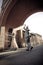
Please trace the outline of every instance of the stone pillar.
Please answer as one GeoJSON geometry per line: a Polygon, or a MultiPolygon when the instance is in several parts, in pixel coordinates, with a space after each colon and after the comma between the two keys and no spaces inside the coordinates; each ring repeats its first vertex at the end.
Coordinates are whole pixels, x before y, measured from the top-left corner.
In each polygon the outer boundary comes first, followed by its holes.
{"type": "Polygon", "coordinates": [[[12,35],[13,35],[12,38],[11,48],[17,48],[18,50],[18,47],[15,36],[16,36],[16,31],[14,29],[12,35]]]}
{"type": "Polygon", "coordinates": [[[5,26],[2,26],[1,28],[1,32],[0,43],[0,48],[3,48],[4,50],[5,38],[5,26]]]}
{"type": "Polygon", "coordinates": [[[27,46],[24,39],[23,34],[23,30],[21,30],[21,39],[22,47],[26,47],[27,46]]]}

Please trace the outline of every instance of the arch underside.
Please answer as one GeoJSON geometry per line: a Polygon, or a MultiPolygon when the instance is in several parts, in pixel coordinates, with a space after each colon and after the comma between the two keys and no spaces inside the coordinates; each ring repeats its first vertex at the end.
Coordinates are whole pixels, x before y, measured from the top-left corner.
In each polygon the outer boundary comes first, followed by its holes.
{"type": "Polygon", "coordinates": [[[7,26],[5,27],[12,28],[10,27],[14,28],[19,26],[23,24],[27,17],[28,17],[32,14],[36,12],[38,12],[43,11],[43,5],[42,7],[43,4],[41,4],[41,0],[39,1],[40,0],[33,1],[35,0],[31,1],[33,0],[23,0],[25,1],[21,0],[18,0],[15,4],[14,6],[14,2],[11,3],[7,9],[2,20],[2,25],[7,26]]]}

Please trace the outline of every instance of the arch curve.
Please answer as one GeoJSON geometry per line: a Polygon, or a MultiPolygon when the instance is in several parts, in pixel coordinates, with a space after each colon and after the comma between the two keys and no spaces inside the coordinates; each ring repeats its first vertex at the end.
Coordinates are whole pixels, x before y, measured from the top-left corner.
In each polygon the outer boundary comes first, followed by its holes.
{"type": "Polygon", "coordinates": [[[39,1],[39,4],[37,3],[39,0],[35,2],[36,1],[32,2],[32,0],[23,0],[25,1],[21,0],[16,0],[15,2],[16,4],[14,6],[14,1],[12,0],[12,1],[7,10],[6,11],[6,12],[3,17],[2,20],[2,25],[5,25],[7,27],[14,27],[14,28],[19,26],[23,24],[27,17],[28,17],[32,14],[36,12],[38,12],[43,11],[43,6],[42,8],[39,1]]]}
{"type": "Polygon", "coordinates": [[[1,13],[1,17],[3,17],[1,18],[1,22],[2,24],[1,25],[5,25],[7,18],[8,17],[9,13],[11,11],[12,8],[15,4],[17,2],[17,0],[10,0],[10,1],[8,0],[7,6],[6,3],[4,5],[2,4],[2,13],[1,13]],[[6,7],[4,8],[4,7],[6,7]],[[5,10],[3,11],[3,10],[5,10]],[[6,6],[5,5],[6,5],[6,6]],[[3,7],[4,6],[4,7],[3,7]]]}

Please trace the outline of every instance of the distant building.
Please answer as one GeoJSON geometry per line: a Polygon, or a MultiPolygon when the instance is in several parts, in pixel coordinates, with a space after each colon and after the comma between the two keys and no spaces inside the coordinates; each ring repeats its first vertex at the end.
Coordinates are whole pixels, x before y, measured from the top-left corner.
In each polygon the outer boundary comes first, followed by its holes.
{"type": "Polygon", "coordinates": [[[43,44],[42,43],[42,36],[40,34],[34,33],[30,33],[31,35],[30,42],[32,46],[35,46],[43,44]]]}

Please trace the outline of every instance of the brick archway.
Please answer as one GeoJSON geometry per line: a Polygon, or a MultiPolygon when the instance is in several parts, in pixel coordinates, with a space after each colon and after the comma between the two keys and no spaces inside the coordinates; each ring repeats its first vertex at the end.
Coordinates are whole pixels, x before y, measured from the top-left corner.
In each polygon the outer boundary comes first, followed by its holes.
{"type": "Polygon", "coordinates": [[[34,1],[30,0],[12,0],[12,1],[6,10],[5,14],[4,12],[4,17],[2,14],[2,25],[5,26],[6,30],[8,31],[9,28],[15,28],[22,25],[27,18],[28,17],[34,13],[37,12],[43,11],[43,4],[42,2],[41,4],[42,0],[32,0],[34,1]]]}
{"type": "MultiPolygon", "coordinates": [[[[41,2],[41,0],[40,1],[38,0],[35,1],[33,0],[33,1],[32,0],[25,0],[23,1],[23,0],[18,0],[14,6],[14,2],[12,4],[10,4],[10,6],[8,8],[10,8],[12,6],[12,8],[10,10],[9,13],[6,11],[5,16],[3,17],[3,20],[2,20],[2,25],[5,25],[7,29],[8,27],[11,28],[12,27],[13,28],[17,27],[23,24],[27,17],[29,17],[32,14],[36,12],[43,11],[43,7],[42,4],[40,3],[41,2]],[[8,15],[6,15],[7,13],[8,15]],[[39,1],[39,2],[38,1],[39,1]],[[39,3],[39,4],[38,3],[39,3]],[[12,5],[13,5],[13,6],[12,5]],[[7,16],[7,17],[6,17],[7,16]]],[[[9,9],[8,9],[9,10],[9,9]]]]}

